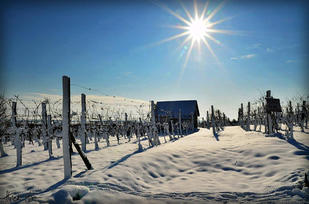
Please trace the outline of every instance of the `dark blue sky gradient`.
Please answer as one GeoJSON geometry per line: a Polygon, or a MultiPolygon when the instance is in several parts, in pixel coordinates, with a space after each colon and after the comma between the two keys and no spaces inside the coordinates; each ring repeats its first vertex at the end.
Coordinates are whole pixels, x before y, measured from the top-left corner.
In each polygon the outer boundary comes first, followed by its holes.
{"type": "MultiPolygon", "coordinates": [[[[48,3],[32,4],[20,3],[8,4],[3,10],[3,67],[4,90],[7,97],[16,94],[24,95],[36,92],[54,94],[61,94],[61,75],[71,76],[71,83],[99,90],[99,92],[88,91],[76,86],[72,86],[72,95],[84,92],[88,94],[107,94],[149,100],[197,99],[202,110],[214,104],[227,113],[231,111],[236,113],[239,104],[253,99],[266,89],[272,89],[274,96],[284,98],[307,94],[308,54],[306,37],[308,30],[305,24],[307,8],[304,2],[273,1],[270,3],[262,2],[245,3],[245,1],[228,1],[212,20],[214,21],[231,16],[234,18],[214,27],[218,29],[237,31],[235,35],[216,34],[212,35],[223,44],[221,46],[209,41],[222,66],[219,66],[206,48],[202,46],[202,53],[200,57],[194,48],[183,74],[181,72],[185,59],[186,49],[179,47],[184,38],[157,45],[155,43],[182,31],[167,26],[184,24],[152,1],[135,1],[131,4],[124,1],[114,3],[110,2],[81,3],[48,3]],[[240,57],[254,55],[250,58],[240,57]]],[[[165,5],[185,17],[183,9],[177,1],[168,1],[165,5]]],[[[187,8],[193,12],[193,1],[184,1],[187,8]]],[[[212,10],[222,1],[210,1],[210,9],[212,10]]],[[[201,12],[204,1],[197,1],[201,12]]]]}

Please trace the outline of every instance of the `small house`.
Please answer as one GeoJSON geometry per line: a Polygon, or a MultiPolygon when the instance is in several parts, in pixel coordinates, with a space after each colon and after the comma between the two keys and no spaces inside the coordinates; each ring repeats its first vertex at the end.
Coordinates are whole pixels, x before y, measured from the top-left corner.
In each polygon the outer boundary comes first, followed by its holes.
{"type": "Polygon", "coordinates": [[[155,108],[155,113],[156,121],[163,122],[167,122],[171,120],[175,121],[173,122],[178,122],[179,118],[179,113],[182,121],[190,121],[190,123],[193,119],[194,124],[194,128],[198,128],[198,121],[197,119],[199,115],[200,117],[197,101],[195,100],[183,100],[179,101],[158,101],[155,108]]]}

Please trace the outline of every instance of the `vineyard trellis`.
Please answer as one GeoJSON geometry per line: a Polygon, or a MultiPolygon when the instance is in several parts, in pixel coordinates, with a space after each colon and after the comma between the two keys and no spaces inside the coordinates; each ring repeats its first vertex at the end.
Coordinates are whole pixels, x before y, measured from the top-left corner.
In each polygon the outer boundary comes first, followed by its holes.
{"type": "Polygon", "coordinates": [[[275,98],[271,96],[271,92],[269,89],[264,97],[263,95],[252,103],[248,102],[247,110],[247,114],[244,114],[244,109],[242,104],[238,111],[238,118],[239,124],[244,130],[249,131],[257,131],[261,132],[264,127],[264,133],[270,136],[274,135],[281,132],[284,132],[284,136],[288,139],[293,139],[294,126],[300,127],[301,131],[304,132],[304,128],[308,129],[308,120],[309,116],[308,114],[309,106],[308,102],[309,96],[305,97],[299,96],[300,97],[295,97],[291,100],[288,100],[285,105],[280,105],[280,100],[275,98]],[[253,107],[249,105],[253,103],[253,107]],[[292,107],[294,102],[294,108],[292,107]],[[253,126],[253,129],[250,127],[253,126]]]}
{"type": "Polygon", "coordinates": [[[73,145],[80,155],[86,166],[89,169],[93,168],[87,157],[87,144],[94,142],[95,150],[99,150],[101,145],[105,143],[106,147],[110,147],[112,137],[117,139],[117,144],[120,145],[122,141],[137,143],[137,151],[143,151],[146,147],[140,143],[144,140],[148,141],[149,147],[157,146],[161,144],[160,137],[164,138],[164,142],[168,142],[166,135],[172,141],[191,133],[194,129],[191,122],[187,121],[182,121],[180,109],[178,121],[173,121],[167,118],[165,121],[156,121],[155,114],[156,105],[153,100],[149,103],[142,102],[138,102],[128,99],[119,100],[115,97],[106,98],[113,102],[112,104],[105,101],[101,101],[93,96],[87,96],[83,93],[79,96],[71,96],[70,91],[70,78],[63,76],[63,97],[56,96],[31,99],[27,98],[23,98],[17,95],[12,98],[6,99],[2,96],[1,105],[1,113],[1,128],[5,127],[1,139],[0,147],[2,156],[6,155],[3,148],[2,142],[6,144],[10,141],[16,150],[16,168],[23,166],[22,157],[22,149],[27,145],[35,145],[42,146],[44,151],[48,151],[49,159],[54,159],[53,150],[53,140],[56,144],[56,148],[63,148],[64,172],[64,177],[69,179],[72,175],[72,162],[71,157],[73,150],[73,145]],[[77,141],[81,141],[79,145],[77,141]]]}
{"type": "MultiPolygon", "coordinates": [[[[155,114],[156,106],[154,102],[144,103],[121,104],[119,100],[115,107],[108,106],[106,102],[97,100],[92,96],[87,96],[83,93],[79,96],[70,96],[70,78],[63,76],[63,98],[42,98],[38,100],[24,99],[19,96],[7,99],[1,96],[0,107],[1,130],[0,151],[2,157],[7,155],[3,148],[3,144],[11,143],[16,150],[16,167],[22,166],[22,150],[28,141],[28,145],[35,145],[42,146],[43,150],[48,151],[49,159],[53,159],[53,140],[59,150],[62,145],[64,165],[64,177],[69,179],[72,175],[72,164],[71,157],[74,145],[88,169],[93,168],[87,157],[87,144],[94,143],[94,150],[99,150],[101,145],[111,147],[111,138],[115,138],[118,146],[123,141],[137,143],[137,152],[145,150],[140,141],[148,141],[148,147],[154,147],[161,144],[160,137],[165,142],[176,140],[195,131],[192,112],[191,120],[182,120],[182,110],[179,108],[177,120],[172,120],[170,112],[164,109],[166,117],[156,120],[155,114]],[[130,107],[130,112],[126,111],[130,107]]],[[[308,101],[300,97],[298,101],[294,100],[294,108],[291,99],[285,106],[281,106],[280,101],[271,96],[271,92],[267,91],[266,95],[252,102],[248,102],[245,112],[243,103],[238,110],[238,123],[245,131],[264,131],[269,136],[283,131],[288,139],[293,139],[293,127],[299,126],[303,132],[308,126],[308,101]]],[[[230,119],[221,111],[212,107],[206,111],[206,120],[202,120],[200,126],[212,130],[214,137],[218,140],[219,131],[224,131],[224,127],[231,124],[230,119]]]]}

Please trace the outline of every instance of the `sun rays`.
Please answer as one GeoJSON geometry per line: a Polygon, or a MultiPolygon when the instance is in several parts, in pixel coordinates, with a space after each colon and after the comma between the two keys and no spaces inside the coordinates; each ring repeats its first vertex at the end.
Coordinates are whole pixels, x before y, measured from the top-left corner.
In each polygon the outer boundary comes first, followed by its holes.
{"type": "Polygon", "coordinates": [[[178,39],[179,38],[184,38],[184,40],[180,46],[183,47],[189,43],[189,47],[186,52],[184,66],[185,68],[191,55],[193,48],[197,47],[200,54],[201,45],[204,45],[215,59],[218,61],[218,59],[209,42],[211,41],[221,46],[221,44],[213,35],[217,33],[224,34],[232,34],[233,32],[228,30],[224,30],[216,29],[215,26],[224,22],[231,18],[226,18],[215,21],[212,21],[213,17],[218,13],[223,6],[224,2],[221,3],[212,11],[208,8],[209,4],[208,0],[203,7],[202,12],[199,12],[198,4],[194,0],[194,11],[193,15],[189,12],[187,8],[181,3],[180,3],[187,17],[183,17],[172,10],[163,5],[159,6],[163,8],[169,13],[174,16],[181,21],[182,25],[173,25],[169,27],[178,29],[184,31],[180,33],[160,41],[159,43],[163,43],[178,39]]]}

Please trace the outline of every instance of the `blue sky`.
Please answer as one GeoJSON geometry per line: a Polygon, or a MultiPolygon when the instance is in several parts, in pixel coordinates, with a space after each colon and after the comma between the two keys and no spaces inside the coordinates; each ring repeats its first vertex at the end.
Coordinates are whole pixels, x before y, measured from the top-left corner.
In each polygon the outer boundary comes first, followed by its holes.
{"type": "MultiPolygon", "coordinates": [[[[16,94],[23,95],[31,93],[61,94],[61,76],[66,75],[71,76],[72,94],[106,94],[146,100],[166,100],[197,99],[202,117],[211,104],[221,109],[231,117],[236,117],[239,104],[255,99],[264,91],[271,89],[274,96],[284,100],[295,96],[308,94],[307,82],[308,78],[307,50],[305,37],[309,28],[305,26],[306,12],[304,2],[298,3],[285,1],[265,3],[238,1],[227,1],[222,8],[211,20],[215,21],[228,17],[234,17],[216,26],[219,29],[237,31],[234,35],[220,34],[212,35],[223,44],[221,45],[208,41],[220,61],[219,65],[207,48],[203,45],[200,56],[194,48],[182,75],[186,52],[180,45],[184,38],[180,38],[161,44],[155,43],[181,32],[181,30],[169,27],[169,25],[183,25],[182,22],[152,1],[136,1],[129,3],[122,1],[115,3],[102,1],[93,3],[49,3],[31,4],[21,3],[9,4],[3,11],[3,34],[4,50],[2,75],[3,89],[7,97],[16,94]],[[88,91],[80,87],[88,87],[95,90],[88,91]]],[[[185,13],[178,1],[168,1],[163,4],[185,18],[185,13]]],[[[210,1],[209,8],[212,12],[222,1],[210,1]]],[[[184,1],[185,7],[193,13],[193,1],[184,1]]],[[[197,1],[200,13],[204,5],[205,1],[197,1]]]]}

